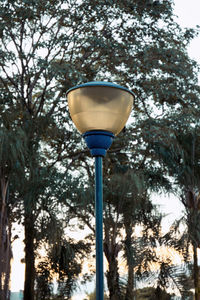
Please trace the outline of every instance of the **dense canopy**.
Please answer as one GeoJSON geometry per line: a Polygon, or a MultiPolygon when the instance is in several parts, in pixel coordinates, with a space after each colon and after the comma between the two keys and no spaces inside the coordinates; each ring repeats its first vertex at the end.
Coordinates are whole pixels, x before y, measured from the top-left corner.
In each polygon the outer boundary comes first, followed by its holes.
{"type": "MultiPolygon", "coordinates": [[[[57,274],[58,281],[58,296],[70,298],[82,268],[82,263],[92,249],[94,232],[93,169],[89,152],[72,124],[67,107],[66,91],[73,86],[90,81],[107,81],[116,83],[128,88],[134,92],[136,99],[129,124],[115,141],[104,161],[105,195],[104,203],[105,255],[108,262],[107,281],[111,300],[129,299],[133,296],[135,271],[139,276],[148,270],[148,261],[157,261],[160,266],[160,274],[157,281],[158,287],[166,288],[168,280],[161,280],[164,273],[171,276],[171,269],[159,261],[152,249],[157,245],[161,245],[170,235],[161,238],[161,216],[150,201],[151,191],[162,191],[175,192],[186,205],[187,246],[168,242],[175,247],[182,247],[185,257],[190,243],[195,257],[199,243],[198,235],[191,231],[192,226],[191,218],[195,218],[196,229],[199,225],[199,217],[186,202],[185,193],[193,199],[198,199],[199,185],[199,147],[198,143],[199,129],[199,105],[198,64],[188,57],[187,46],[196,34],[194,29],[182,30],[175,20],[172,1],[134,0],[115,1],[111,0],[48,0],[1,0],[0,5],[0,179],[1,183],[0,206],[0,237],[5,235],[7,243],[0,243],[0,251],[2,259],[0,267],[0,298],[7,300],[11,253],[11,228],[16,221],[24,225],[25,263],[26,267],[24,293],[24,300],[38,299],[46,299],[52,295],[52,277],[57,274]],[[92,234],[88,236],[82,241],[73,241],[66,232],[72,230],[73,221],[77,223],[80,230],[87,226],[92,234]],[[125,285],[121,286],[118,257],[124,255],[128,271],[125,285]],[[47,256],[38,264],[38,249],[45,246],[47,256]],[[143,233],[141,238],[134,237],[134,230],[138,224],[142,225],[143,233]]],[[[194,277],[194,283],[198,297],[198,278],[194,277]]],[[[84,280],[91,276],[92,272],[84,275],[84,280]]]]}

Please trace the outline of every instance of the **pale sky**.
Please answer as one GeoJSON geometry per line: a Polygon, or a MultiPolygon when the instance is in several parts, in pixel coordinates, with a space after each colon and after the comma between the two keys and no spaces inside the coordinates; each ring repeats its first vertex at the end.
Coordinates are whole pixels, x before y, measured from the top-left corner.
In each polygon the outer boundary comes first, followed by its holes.
{"type": "MultiPolygon", "coordinates": [[[[176,0],[174,1],[175,5],[175,13],[178,17],[177,22],[183,27],[191,27],[195,28],[198,24],[200,27],[200,0],[176,0]]],[[[192,41],[190,46],[188,50],[190,56],[200,63],[200,37],[196,38],[192,41]]]]}
{"type": "MultiPolygon", "coordinates": [[[[196,25],[200,25],[200,0],[175,0],[175,13],[178,17],[177,22],[183,27],[195,27],[196,25]]],[[[11,285],[11,291],[18,291],[23,288],[24,275],[24,264],[21,264],[20,261],[23,257],[23,245],[20,240],[16,240],[13,245],[14,259],[12,266],[11,285]]],[[[156,197],[155,202],[162,206],[162,210],[171,215],[165,220],[166,224],[170,223],[176,216],[182,208],[179,201],[173,197],[169,197],[167,196],[161,196],[156,197]]],[[[192,41],[188,51],[191,57],[200,62],[200,37],[199,37],[192,41]]],[[[80,300],[80,294],[72,298],[75,300],[80,300]]]]}

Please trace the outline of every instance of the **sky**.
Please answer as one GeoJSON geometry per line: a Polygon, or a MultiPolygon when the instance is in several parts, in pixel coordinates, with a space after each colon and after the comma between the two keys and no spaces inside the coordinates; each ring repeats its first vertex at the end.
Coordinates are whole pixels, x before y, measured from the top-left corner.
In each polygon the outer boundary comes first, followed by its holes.
{"type": "MultiPolygon", "coordinates": [[[[200,0],[175,0],[175,13],[178,17],[177,22],[183,27],[191,27],[195,28],[197,24],[198,25],[200,26],[200,0]]],[[[190,56],[200,63],[200,37],[196,38],[192,41],[188,50],[190,56]]]]}
{"type": "MultiPolygon", "coordinates": [[[[200,0],[175,0],[175,13],[177,16],[177,22],[183,27],[196,27],[196,25],[200,25],[200,0]]],[[[24,264],[21,264],[20,260],[23,258],[23,245],[20,240],[16,240],[13,244],[13,251],[14,257],[12,265],[11,284],[11,291],[18,291],[23,288],[24,275],[24,264]]],[[[164,221],[164,226],[169,225],[180,213],[182,207],[178,199],[170,195],[154,195],[154,203],[160,205],[161,210],[167,214],[168,214],[164,221]]],[[[193,39],[188,49],[189,56],[194,59],[200,63],[200,37],[193,39]]],[[[77,295],[73,297],[73,300],[78,300],[83,299],[78,291],[77,295]]],[[[16,228],[16,233],[22,229],[19,227],[16,228]]]]}

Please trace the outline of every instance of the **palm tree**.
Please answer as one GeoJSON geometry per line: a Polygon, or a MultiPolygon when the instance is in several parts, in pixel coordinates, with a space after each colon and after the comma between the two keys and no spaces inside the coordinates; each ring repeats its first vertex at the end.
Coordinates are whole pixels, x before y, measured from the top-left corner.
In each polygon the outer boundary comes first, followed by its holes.
{"type": "Polygon", "coordinates": [[[199,113],[199,107],[191,104],[187,110],[183,109],[178,112],[170,112],[166,117],[161,120],[153,120],[154,126],[152,132],[149,128],[148,141],[155,156],[165,173],[173,179],[173,183],[171,191],[177,195],[185,207],[185,214],[179,221],[177,220],[172,227],[173,231],[178,230],[180,224],[184,224],[185,229],[182,234],[175,238],[173,246],[183,253],[186,263],[190,259],[189,254],[189,247],[192,246],[193,266],[193,284],[195,291],[195,300],[199,299],[200,295],[200,288],[198,260],[197,253],[200,243],[199,228],[200,230],[200,203],[199,199],[200,187],[200,167],[199,163],[200,157],[200,131],[199,120],[197,116],[199,113]],[[178,245],[174,245],[177,241],[178,245]]]}

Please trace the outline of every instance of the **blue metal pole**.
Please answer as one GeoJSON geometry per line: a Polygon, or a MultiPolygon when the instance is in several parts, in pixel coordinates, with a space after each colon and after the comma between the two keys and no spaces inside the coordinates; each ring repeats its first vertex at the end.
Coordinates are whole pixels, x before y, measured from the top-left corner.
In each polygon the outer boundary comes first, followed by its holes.
{"type": "Polygon", "coordinates": [[[110,132],[106,131],[99,130],[87,131],[83,136],[89,149],[90,149],[91,155],[95,157],[95,204],[96,226],[96,300],[104,300],[104,281],[103,260],[103,201],[102,166],[102,159],[106,154],[106,152],[111,145],[114,138],[114,134],[110,132]]]}
{"type": "Polygon", "coordinates": [[[96,225],[96,300],[103,300],[104,298],[104,281],[103,260],[103,195],[102,174],[102,157],[100,156],[96,156],[95,159],[95,203],[96,225]]]}

